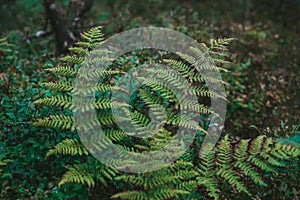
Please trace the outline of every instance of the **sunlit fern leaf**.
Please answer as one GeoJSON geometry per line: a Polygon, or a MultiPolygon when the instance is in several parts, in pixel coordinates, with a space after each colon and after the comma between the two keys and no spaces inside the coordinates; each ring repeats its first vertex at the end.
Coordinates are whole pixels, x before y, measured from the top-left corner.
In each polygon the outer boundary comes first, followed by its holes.
{"type": "Polygon", "coordinates": [[[235,38],[221,38],[217,39],[210,39],[210,47],[208,47],[212,49],[215,48],[219,49],[219,48],[224,51],[224,50],[226,51],[228,46],[230,43],[231,42],[237,39],[235,38]]]}
{"type": "Polygon", "coordinates": [[[196,112],[200,113],[204,113],[208,114],[210,113],[214,113],[213,111],[208,108],[203,104],[191,105],[193,104],[179,104],[178,106],[177,104],[175,108],[179,109],[179,108],[183,110],[187,110],[196,112]]]}
{"type": "Polygon", "coordinates": [[[83,56],[87,54],[88,52],[88,50],[81,47],[73,47],[68,49],[73,52],[83,56]]]}
{"type": "Polygon", "coordinates": [[[73,87],[71,82],[67,81],[61,81],[59,82],[48,82],[40,84],[43,85],[54,90],[56,90],[62,92],[68,92],[72,91],[73,87]]]}
{"type": "Polygon", "coordinates": [[[44,70],[50,71],[58,75],[64,76],[67,77],[71,77],[71,78],[76,76],[77,72],[78,71],[72,68],[73,67],[65,66],[57,66],[59,67],[49,68],[48,68],[44,70]]]}
{"type": "Polygon", "coordinates": [[[40,104],[49,106],[53,106],[64,107],[66,109],[70,109],[70,108],[72,104],[72,97],[70,96],[64,95],[60,95],[58,96],[47,97],[45,98],[36,100],[34,103],[36,104],[40,104]]]}
{"type": "Polygon", "coordinates": [[[226,97],[225,97],[220,94],[219,94],[215,91],[208,89],[204,87],[193,86],[193,90],[190,91],[192,91],[191,94],[195,94],[199,96],[209,97],[211,98],[215,98],[213,99],[219,98],[227,101],[226,97]]]}
{"type": "Polygon", "coordinates": [[[227,165],[229,166],[231,162],[232,151],[232,147],[228,138],[228,136],[225,136],[225,137],[219,145],[217,155],[217,165],[221,165],[222,166],[227,165]]]}
{"type": "Polygon", "coordinates": [[[146,105],[151,105],[156,104],[163,105],[164,100],[163,99],[162,97],[154,95],[154,94],[147,90],[141,89],[140,88],[139,93],[141,97],[144,101],[146,105]]]}
{"type": "Polygon", "coordinates": [[[80,57],[70,56],[66,56],[61,59],[61,60],[68,63],[75,64],[82,64],[84,60],[84,58],[80,57]]]}
{"type": "MultiPolygon", "coordinates": [[[[94,27],[89,30],[85,32],[81,33],[81,37],[85,40],[91,45],[97,45],[101,44],[101,42],[103,42],[105,38],[104,39],[104,34],[102,32],[102,27],[100,26],[96,27],[94,27]]],[[[93,47],[95,46],[91,46],[93,47]]]]}
{"type": "Polygon", "coordinates": [[[175,94],[166,86],[164,82],[159,80],[155,78],[148,78],[144,77],[142,78],[141,78],[146,86],[148,86],[153,90],[161,93],[160,96],[165,98],[168,99],[169,102],[176,102],[177,100],[177,98],[175,94]]]}
{"type": "Polygon", "coordinates": [[[58,128],[64,130],[69,130],[74,131],[75,129],[74,122],[74,118],[70,116],[59,114],[61,115],[52,115],[49,117],[48,117],[41,119],[36,119],[38,120],[31,125],[35,126],[45,127],[58,128]]]}
{"type": "Polygon", "coordinates": [[[5,38],[0,38],[0,52],[10,52],[12,51],[10,47],[13,47],[14,45],[9,43],[8,41],[7,43],[7,37],[3,37],[5,38]]]}
{"type": "Polygon", "coordinates": [[[78,77],[87,79],[86,80],[86,81],[90,79],[91,80],[95,79],[99,79],[111,76],[112,75],[122,74],[122,72],[115,70],[107,70],[103,71],[102,69],[97,68],[91,69],[87,68],[87,69],[83,71],[79,71],[82,73],[77,75],[79,76],[78,77]]]}
{"type": "Polygon", "coordinates": [[[143,114],[137,111],[133,111],[135,112],[130,112],[130,116],[132,121],[136,124],[142,126],[140,127],[146,126],[150,123],[150,119],[143,114]]]}
{"type": "MultiPolygon", "coordinates": [[[[168,59],[164,59],[164,63],[165,62],[169,65],[174,68],[185,78],[189,80],[194,81],[209,82],[207,81],[216,82],[220,82],[220,80],[217,80],[212,77],[203,75],[204,74],[199,74],[194,72],[193,68],[186,64],[181,61],[174,60],[168,59]]],[[[156,70],[157,72],[163,74],[170,73],[172,72],[166,72],[166,70],[158,69],[160,70],[156,70]]]]}
{"type": "Polygon", "coordinates": [[[177,53],[181,56],[182,59],[186,61],[192,66],[198,70],[202,71],[203,70],[207,70],[218,71],[223,69],[224,68],[217,67],[213,62],[212,58],[209,57],[209,55],[202,55],[202,57],[193,57],[193,56],[181,53],[177,53]]]}
{"type": "Polygon", "coordinates": [[[181,195],[187,194],[190,192],[178,189],[161,189],[157,191],[154,195],[154,199],[159,200],[167,199],[178,198],[180,194],[181,195]]]}
{"type": "Polygon", "coordinates": [[[128,135],[125,131],[112,129],[104,129],[104,132],[106,136],[110,139],[114,141],[122,141],[123,139],[127,139],[125,138],[129,136],[128,135]]]}
{"type": "Polygon", "coordinates": [[[89,186],[87,187],[92,187],[95,185],[94,176],[93,172],[91,172],[89,166],[86,164],[76,164],[78,165],[68,166],[66,167],[68,170],[63,176],[58,184],[59,188],[60,187],[64,184],[69,183],[76,183],[85,185],[85,184],[89,186]]]}
{"type": "Polygon", "coordinates": [[[79,140],[75,139],[66,139],[56,145],[55,146],[55,147],[49,150],[45,157],[47,158],[48,157],[52,155],[60,155],[58,154],[65,155],[73,155],[71,156],[78,155],[87,155],[89,154],[87,150],[79,140]]]}

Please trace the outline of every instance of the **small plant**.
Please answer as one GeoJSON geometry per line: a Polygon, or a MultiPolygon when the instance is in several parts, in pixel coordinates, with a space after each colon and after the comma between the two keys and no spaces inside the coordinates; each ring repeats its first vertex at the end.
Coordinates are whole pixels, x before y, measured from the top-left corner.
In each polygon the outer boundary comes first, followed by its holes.
{"type": "MultiPolygon", "coordinates": [[[[62,58],[63,64],[47,70],[56,73],[61,80],[42,84],[57,92],[54,95],[37,100],[35,103],[47,106],[60,107],[62,113],[39,119],[32,125],[36,126],[56,128],[75,132],[74,118],[71,111],[82,109],[87,113],[96,107],[98,121],[103,127],[106,137],[118,145],[120,149],[135,152],[149,151],[159,149],[169,143],[178,127],[183,127],[197,132],[194,142],[189,151],[184,153],[176,162],[169,166],[154,172],[133,175],[128,173],[122,173],[100,163],[86,150],[76,134],[69,134],[67,138],[60,142],[48,152],[47,157],[58,154],[74,156],[74,163],[66,165],[67,171],[58,183],[60,187],[68,183],[83,185],[89,188],[87,193],[91,196],[104,198],[141,199],[172,199],[176,198],[189,199],[199,199],[209,197],[215,199],[234,197],[221,192],[226,191],[234,194],[242,193],[249,197],[255,198],[252,185],[266,186],[266,176],[273,177],[277,175],[276,167],[283,167],[287,165],[280,161],[294,158],[300,155],[300,150],[290,145],[284,145],[264,136],[260,136],[252,140],[248,139],[235,141],[225,136],[213,150],[204,148],[206,155],[200,159],[198,155],[199,149],[205,135],[205,127],[182,115],[178,110],[178,106],[183,106],[186,110],[202,112],[207,118],[213,113],[209,104],[192,105],[187,102],[180,105],[175,95],[164,85],[165,81],[180,85],[179,79],[172,71],[162,70],[156,71],[156,77],[145,77],[145,85],[139,88],[132,96],[130,102],[130,115],[135,126],[139,126],[141,131],[147,133],[143,127],[147,126],[151,121],[147,113],[151,108],[156,118],[161,118],[161,108],[165,109],[167,114],[166,125],[156,130],[154,136],[150,139],[138,139],[131,137],[124,130],[118,129],[115,120],[122,120],[122,116],[113,117],[111,109],[115,107],[121,107],[125,104],[111,103],[109,98],[111,93],[117,87],[110,81],[113,76],[118,81],[125,71],[120,67],[131,65],[127,58],[133,55],[126,55],[118,60],[105,71],[86,71],[86,75],[98,78],[103,81],[96,86],[96,101],[84,108],[72,106],[72,101],[74,89],[72,85],[80,67],[84,67],[84,56],[104,41],[103,35],[99,26],[81,34],[84,41],[78,42],[76,47],[70,49],[75,55],[62,58]],[[153,106],[157,104],[162,107],[153,106]],[[103,189],[100,193],[99,187],[103,189]]],[[[198,101],[207,101],[207,98],[216,98],[225,99],[225,97],[212,90],[208,89],[204,82],[223,82],[210,76],[206,76],[196,73],[194,67],[197,62],[204,61],[203,52],[198,49],[193,49],[196,55],[192,56],[179,52],[177,57],[173,55],[161,56],[160,60],[181,73],[193,85],[187,93],[197,94],[198,101]]],[[[225,59],[228,55],[227,47],[233,39],[211,39],[210,45],[202,44],[204,49],[213,59],[210,64],[202,67],[208,70],[226,70],[221,66],[228,63],[225,59]]],[[[131,165],[130,167],[141,168],[146,168],[156,163],[146,163],[140,166],[131,165]]],[[[154,60],[152,53],[145,53],[146,60],[154,60]]],[[[126,159],[122,160],[112,160],[112,162],[120,162],[127,166],[126,159]]],[[[103,138],[99,144],[105,147],[107,140],[103,138]]],[[[93,59],[88,61],[94,63],[93,59]]],[[[175,154],[177,149],[173,149],[175,154]]]]}

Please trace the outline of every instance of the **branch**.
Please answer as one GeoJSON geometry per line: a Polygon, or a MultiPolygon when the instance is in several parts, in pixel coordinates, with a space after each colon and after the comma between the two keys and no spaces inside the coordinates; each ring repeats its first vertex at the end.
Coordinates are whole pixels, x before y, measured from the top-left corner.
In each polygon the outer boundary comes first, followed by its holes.
{"type": "Polygon", "coordinates": [[[39,38],[46,37],[54,33],[51,31],[40,30],[38,31],[34,34],[27,36],[23,39],[23,41],[27,41],[33,39],[39,38]]]}

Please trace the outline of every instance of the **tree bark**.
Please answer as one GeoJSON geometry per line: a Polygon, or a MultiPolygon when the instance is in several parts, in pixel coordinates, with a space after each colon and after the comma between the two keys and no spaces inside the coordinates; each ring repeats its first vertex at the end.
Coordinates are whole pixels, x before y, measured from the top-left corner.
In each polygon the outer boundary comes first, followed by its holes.
{"type": "Polygon", "coordinates": [[[50,23],[51,27],[51,33],[52,31],[55,35],[55,39],[56,51],[58,54],[65,53],[67,52],[69,46],[72,42],[72,39],[65,20],[59,8],[59,7],[58,3],[54,0],[44,0],[44,5],[46,13],[46,20],[50,23]]]}

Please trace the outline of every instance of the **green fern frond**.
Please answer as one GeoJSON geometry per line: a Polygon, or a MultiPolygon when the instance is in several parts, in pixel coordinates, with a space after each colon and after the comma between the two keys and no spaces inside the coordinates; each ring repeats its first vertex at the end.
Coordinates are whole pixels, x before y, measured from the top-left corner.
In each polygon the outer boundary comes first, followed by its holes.
{"type": "Polygon", "coordinates": [[[105,129],[104,132],[107,137],[111,140],[116,141],[120,141],[129,136],[128,135],[126,132],[125,132],[121,130],[109,129],[105,129]]]}
{"type": "Polygon", "coordinates": [[[113,199],[121,198],[122,199],[140,200],[146,200],[148,196],[146,192],[144,191],[128,191],[124,192],[118,193],[110,197],[113,199]]]}
{"type": "Polygon", "coordinates": [[[106,112],[100,112],[102,113],[97,113],[97,118],[99,122],[103,125],[112,125],[118,122],[121,122],[127,119],[123,117],[118,115],[114,115],[110,113],[106,112]]]}
{"type": "Polygon", "coordinates": [[[136,125],[139,125],[143,127],[146,126],[150,123],[150,119],[143,114],[137,111],[132,112],[130,113],[131,119],[136,125]]]}
{"type": "Polygon", "coordinates": [[[67,166],[68,171],[64,174],[58,185],[60,188],[63,184],[70,183],[76,183],[85,185],[86,184],[90,188],[95,186],[96,181],[98,181],[104,185],[105,186],[107,186],[107,179],[112,180],[118,173],[118,172],[103,165],[102,164],[98,165],[89,165],[85,163],[86,164],[76,164],[72,166],[67,166]]]}
{"type": "Polygon", "coordinates": [[[181,61],[174,60],[168,59],[164,59],[164,63],[165,62],[169,65],[174,68],[181,73],[183,77],[193,82],[199,82],[212,83],[216,83],[229,84],[223,81],[223,80],[212,77],[211,76],[202,74],[196,73],[194,71],[190,66],[186,64],[181,61]]]}
{"type": "Polygon", "coordinates": [[[61,81],[59,82],[48,82],[40,84],[43,85],[54,90],[56,90],[62,92],[68,92],[72,91],[73,87],[71,82],[67,81],[61,81]]]}
{"type": "MultiPolygon", "coordinates": [[[[96,26],[98,27],[94,27],[89,30],[85,32],[81,33],[81,37],[86,41],[87,41],[88,46],[87,44],[86,48],[87,47],[91,49],[95,48],[95,47],[103,42],[105,38],[104,39],[104,34],[102,32],[102,27],[100,26],[96,26]]],[[[81,45],[80,41],[79,43],[76,43],[80,46],[84,46],[85,45],[81,45]]]]}
{"type": "Polygon", "coordinates": [[[49,150],[45,157],[46,158],[47,158],[52,155],[56,155],[60,154],[65,155],[73,155],[71,156],[78,155],[87,155],[89,154],[87,150],[79,140],[75,139],[66,139],[56,145],[53,149],[49,150]]]}
{"type": "Polygon", "coordinates": [[[0,51],[7,52],[11,52],[11,49],[8,48],[14,46],[14,45],[7,42],[7,37],[3,37],[5,38],[0,38],[0,51]]]}
{"type": "Polygon", "coordinates": [[[192,119],[189,116],[185,115],[181,115],[183,116],[168,114],[168,118],[166,123],[172,125],[177,126],[194,130],[198,130],[204,132],[202,133],[207,133],[207,131],[202,128],[196,121],[192,119]]]}
{"type": "Polygon", "coordinates": [[[231,42],[237,39],[235,38],[221,38],[217,39],[210,39],[210,48],[213,49],[211,48],[215,48],[223,50],[225,50],[226,52],[227,48],[227,47],[230,43],[231,42]]]}
{"type": "Polygon", "coordinates": [[[218,148],[216,164],[219,166],[224,166],[228,165],[229,166],[231,162],[232,151],[232,147],[228,137],[228,136],[229,135],[225,136],[221,143],[220,143],[218,148]]]}
{"type": "Polygon", "coordinates": [[[50,71],[58,75],[64,76],[67,77],[71,77],[71,78],[76,76],[77,74],[77,70],[73,69],[72,67],[66,66],[57,66],[59,67],[49,68],[44,70],[50,71]]]}
{"type": "Polygon", "coordinates": [[[66,130],[68,129],[72,131],[76,130],[75,129],[74,122],[74,118],[70,116],[64,115],[51,115],[50,117],[39,119],[35,122],[31,124],[34,126],[46,127],[57,128],[64,130],[66,130]]]}
{"type": "Polygon", "coordinates": [[[242,173],[251,178],[254,182],[255,183],[260,185],[261,186],[267,186],[267,185],[263,180],[261,177],[261,176],[256,170],[256,169],[251,166],[252,165],[246,164],[247,163],[240,161],[242,162],[237,161],[234,166],[235,167],[241,170],[242,173]]]}
{"type": "Polygon", "coordinates": [[[223,96],[212,90],[208,89],[204,87],[202,87],[194,86],[192,90],[191,89],[192,93],[190,94],[195,94],[195,95],[208,97],[213,98],[220,98],[227,101],[229,100],[225,99],[227,98],[223,96]]]}
{"type": "Polygon", "coordinates": [[[127,107],[132,107],[131,105],[124,103],[117,102],[115,101],[111,102],[111,100],[107,98],[101,98],[96,101],[94,105],[96,109],[108,109],[120,107],[124,107],[129,108],[127,107]]]}
{"type": "Polygon", "coordinates": [[[180,109],[192,111],[200,113],[204,113],[209,114],[214,113],[213,111],[208,108],[203,104],[192,105],[190,104],[179,104],[181,105],[176,105],[175,109],[176,108],[177,109],[181,108],[180,109]]]}
{"type": "MultiPolygon", "coordinates": [[[[252,195],[243,182],[242,177],[247,177],[247,180],[251,180],[255,183],[261,186],[267,186],[261,173],[259,172],[270,172],[277,175],[276,167],[285,167],[281,159],[290,159],[298,155],[296,152],[300,150],[290,145],[281,146],[283,145],[277,145],[277,149],[271,146],[276,146],[276,142],[271,138],[267,138],[266,136],[260,136],[252,140],[249,139],[241,140],[237,143],[233,145],[228,136],[225,136],[219,143],[218,147],[209,152],[204,152],[204,157],[202,157],[197,167],[197,171],[200,175],[196,179],[199,185],[203,185],[207,190],[209,196],[215,199],[219,199],[221,193],[218,187],[220,180],[228,182],[231,187],[236,191],[245,193],[251,197],[252,195]],[[283,153],[284,152],[285,156],[274,156],[274,151],[283,153]]],[[[207,151],[205,147],[203,151],[207,151]]]]}
{"type": "Polygon", "coordinates": [[[68,63],[76,65],[79,65],[83,63],[85,59],[82,57],[70,56],[66,56],[61,59],[61,60],[68,63]]]}
{"type": "Polygon", "coordinates": [[[76,164],[78,165],[68,166],[66,167],[68,170],[63,176],[58,185],[60,188],[63,184],[70,183],[77,183],[85,185],[86,184],[89,186],[87,187],[92,187],[95,185],[94,176],[90,171],[90,169],[87,164],[76,164]]]}
{"type": "Polygon", "coordinates": [[[81,47],[71,47],[73,48],[69,48],[69,50],[82,56],[86,56],[84,55],[88,54],[88,50],[81,47]]]}
{"type": "Polygon", "coordinates": [[[80,89],[82,88],[72,88],[72,94],[79,95],[87,95],[92,94],[96,92],[104,93],[107,92],[115,90],[119,89],[118,88],[118,87],[107,84],[98,84],[94,87],[87,87],[80,89]]]}
{"type": "Polygon", "coordinates": [[[171,199],[178,198],[180,194],[181,195],[188,194],[190,193],[187,191],[182,190],[178,189],[174,189],[164,188],[159,190],[153,195],[155,200],[160,200],[171,199]]]}
{"type": "Polygon", "coordinates": [[[244,192],[250,196],[250,197],[252,196],[251,194],[243,183],[239,180],[240,178],[234,171],[228,168],[221,168],[217,173],[217,175],[221,177],[229,183],[231,187],[235,188],[238,192],[244,192]]]}
{"type": "Polygon", "coordinates": [[[192,169],[192,164],[187,162],[181,161],[177,161],[169,167],[160,169],[159,171],[142,174],[136,175],[131,175],[127,174],[122,176],[116,177],[115,180],[119,181],[123,181],[128,184],[134,185],[138,189],[119,193],[112,196],[112,198],[118,198],[125,199],[132,198],[141,199],[139,198],[148,199],[158,199],[156,200],[164,199],[174,199],[189,193],[190,191],[188,189],[194,188],[195,183],[187,180],[194,177],[198,173],[192,169]]]}
{"type": "Polygon", "coordinates": [[[157,92],[160,92],[161,94],[160,96],[165,98],[168,99],[169,102],[176,102],[177,100],[177,99],[174,93],[167,87],[166,86],[163,81],[161,81],[155,78],[151,78],[151,77],[149,78],[140,78],[143,80],[144,84],[151,88],[153,90],[157,92]]]}
{"type": "Polygon", "coordinates": [[[115,70],[107,70],[103,71],[102,69],[97,68],[95,69],[88,69],[84,71],[80,71],[83,73],[77,75],[81,78],[85,78],[86,80],[91,79],[96,79],[94,78],[100,79],[106,77],[110,77],[108,76],[113,75],[122,74],[122,72],[115,70]]]}
{"type": "Polygon", "coordinates": [[[72,97],[70,96],[64,95],[61,95],[57,96],[47,97],[45,98],[36,100],[34,103],[37,104],[42,104],[42,105],[64,107],[66,109],[70,109],[70,108],[72,104],[72,97]]]}
{"type": "Polygon", "coordinates": [[[141,89],[140,88],[139,93],[141,97],[144,101],[146,105],[151,105],[156,104],[163,105],[163,101],[164,101],[162,97],[154,95],[154,94],[147,90],[141,89]]]}
{"type": "MultiPolygon", "coordinates": [[[[135,109],[130,103],[111,102],[109,97],[114,90],[122,90],[113,84],[120,79],[124,72],[120,71],[118,66],[111,65],[105,70],[96,68],[88,69],[88,65],[97,66],[97,62],[104,63],[111,61],[108,57],[112,52],[100,49],[92,51],[96,46],[105,41],[100,27],[96,27],[82,34],[83,41],[77,43],[77,47],[69,48],[75,55],[62,58],[66,65],[48,69],[58,75],[73,79],[76,75],[85,80],[92,78],[97,78],[102,82],[90,88],[73,87],[72,80],[56,82],[44,83],[47,87],[65,94],[60,96],[53,96],[37,100],[36,103],[52,106],[60,106],[70,110],[86,112],[95,109],[98,120],[90,120],[88,115],[84,128],[91,128],[100,123],[105,133],[101,138],[94,138],[96,142],[92,144],[95,149],[105,149],[113,140],[116,144],[117,152],[123,159],[108,159],[107,163],[135,170],[144,170],[160,164],[160,160],[148,161],[141,152],[158,150],[164,147],[169,154],[158,156],[165,160],[178,155],[179,159],[170,165],[153,172],[141,174],[124,174],[116,178],[117,172],[103,165],[92,159],[80,141],[75,139],[65,139],[49,151],[46,157],[56,154],[64,154],[84,156],[86,162],[67,167],[68,171],[64,174],[59,184],[72,183],[84,184],[90,188],[99,183],[107,187],[108,180],[119,181],[128,186],[121,192],[112,196],[112,198],[131,199],[191,199],[200,197],[204,188],[208,196],[215,199],[220,199],[224,183],[236,193],[242,192],[252,197],[245,181],[250,181],[261,186],[267,186],[263,173],[270,172],[276,175],[278,167],[286,167],[285,160],[299,156],[300,150],[290,145],[277,144],[273,139],[261,136],[251,140],[232,141],[227,135],[213,148],[209,145],[204,149],[204,153],[199,159],[197,154],[198,144],[193,145],[189,152],[182,152],[183,143],[174,139],[175,131],[179,128],[189,129],[197,132],[197,141],[201,141],[202,133],[207,133],[198,122],[177,110],[191,111],[212,114],[211,109],[204,105],[194,103],[183,95],[184,102],[179,102],[179,98],[165,85],[167,83],[183,91],[185,96],[194,95],[200,100],[204,97],[223,99],[227,100],[224,96],[206,86],[210,83],[219,83],[224,84],[220,77],[211,77],[218,70],[227,71],[222,66],[228,63],[228,44],[235,39],[230,38],[220,39],[211,39],[209,45],[201,44],[203,49],[191,48],[193,55],[187,55],[179,52],[179,60],[167,59],[163,61],[177,71],[158,69],[144,69],[146,73],[154,76],[141,77],[139,81],[143,83],[133,100],[137,100],[139,106],[135,109]],[[135,139],[123,130],[119,130],[116,125],[120,122],[127,122],[129,115],[135,129],[146,135],[151,131],[155,134],[150,138],[135,139]],[[96,93],[96,101],[81,107],[72,105],[72,96],[69,92],[82,95],[96,93]],[[124,151],[141,153],[140,157],[146,161],[141,164],[127,160],[124,151]],[[128,116],[112,112],[111,108],[124,108],[128,116]],[[183,76],[191,86],[187,90],[180,80],[183,76]],[[164,121],[164,128],[156,126],[153,119],[164,121]],[[178,148],[165,147],[172,142],[178,144],[178,148]],[[196,70],[208,72],[199,74],[196,70]],[[144,113],[150,110],[149,116],[144,113]],[[82,69],[78,75],[78,68],[82,69]],[[87,60],[84,56],[91,57],[87,60]]],[[[65,115],[52,115],[47,118],[39,119],[32,125],[64,129],[75,130],[73,117],[65,115]]]]}

